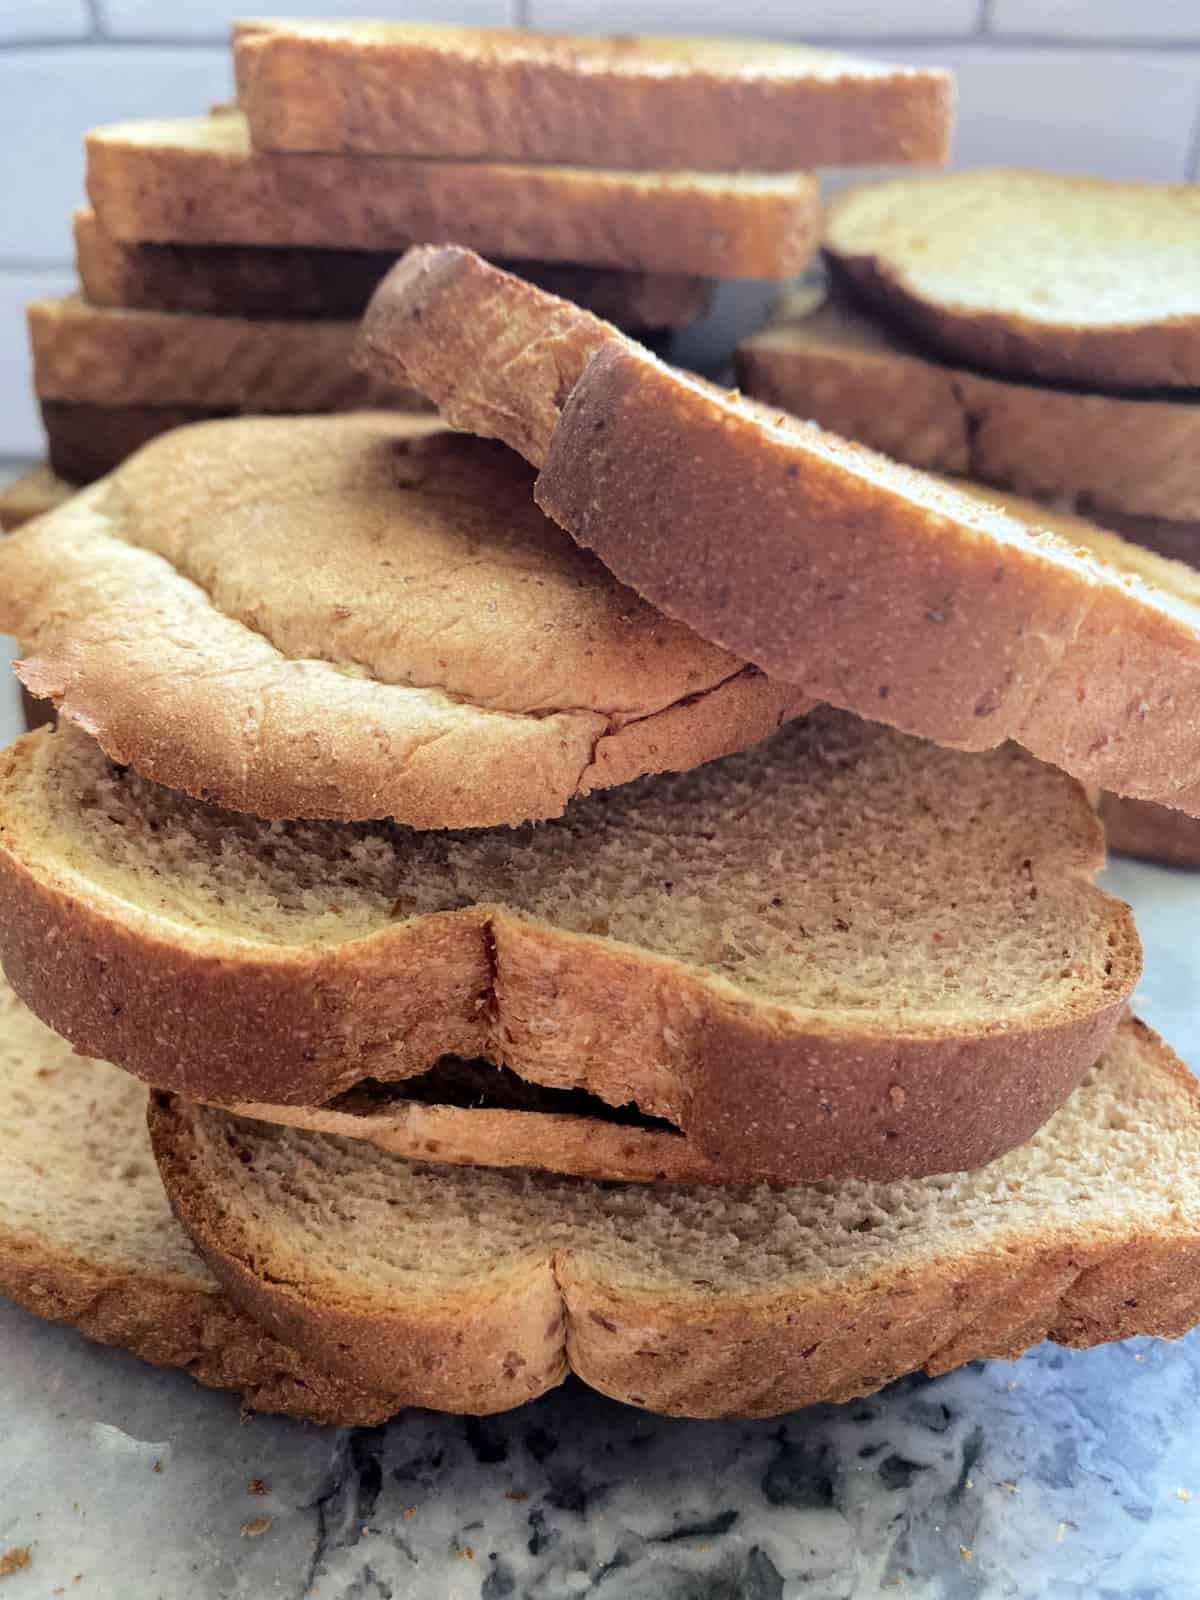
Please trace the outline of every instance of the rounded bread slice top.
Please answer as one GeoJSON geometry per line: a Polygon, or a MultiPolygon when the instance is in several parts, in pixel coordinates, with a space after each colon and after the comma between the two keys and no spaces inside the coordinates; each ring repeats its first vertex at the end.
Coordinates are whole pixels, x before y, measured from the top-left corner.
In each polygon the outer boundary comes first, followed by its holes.
{"type": "Polygon", "coordinates": [[[884,1184],[851,1183],[770,1190],[611,1184],[413,1164],[356,1141],[268,1126],[160,1094],[151,1107],[151,1137],[172,1204],[232,1296],[276,1331],[338,1370],[433,1406],[484,1411],[517,1403],[556,1382],[566,1364],[602,1392],[654,1410],[688,1415],[771,1415],[801,1405],[862,1395],[919,1366],[936,1373],[976,1357],[1011,1357],[1046,1336],[1078,1346],[1145,1332],[1175,1337],[1200,1319],[1200,1117],[1193,1075],[1146,1027],[1127,1019],[1104,1056],[1058,1113],[1024,1146],[976,1173],[884,1184]]]}
{"type": "Polygon", "coordinates": [[[874,182],[855,187],[834,198],[827,217],[825,245],[832,262],[869,303],[899,320],[946,354],[1011,374],[1116,390],[1200,387],[1200,195],[1195,186],[1126,182],[1006,169],[988,169],[874,182]]]}
{"type": "Polygon", "coordinates": [[[980,751],[1011,738],[1090,784],[1200,812],[1200,613],[1045,533],[835,435],[674,370],[599,320],[489,266],[469,251],[448,247],[411,249],[378,289],[363,324],[358,359],[381,378],[409,382],[432,399],[452,425],[503,439],[541,468],[535,491],[539,505],[637,593],[711,640],[818,698],[947,745],[980,751]]]}
{"type": "Polygon", "coordinates": [[[563,819],[515,830],[422,833],[392,824],[268,823],[185,798],[108,761],[93,741],[71,726],[16,742],[0,767],[0,957],[16,990],[75,1045],[197,1099],[319,1107],[362,1080],[403,1081],[447,1055],[486,1058],[546,1088],[577,1088],[668,1122],[725,1174],[799,1179],[944,1171],[980,1164],[1030,1135],[1101,1052],[1141,971],[1131,912],[1089,881],[1103,860],[1103,833],[1078,784],[1011,747],[975,758],[830,711],[820,711],[752,750],[685,774],[649,778],[575,802],[563,819]]]}
{"type": "Polygon", "coordinates": [[[674,764],[687,767],[757,740],[811,703],[651,609],[535,508],[530,469],[502,446],[443,431],[436,422],[364,413],[345,418],[237,418],[183,429],[151,443],[109,478],[0,547],[0,626],[20,638],[29,654],[17,670],[27,688],[56,702],[61,716],[87,729],[113,758],[177,789],[264,817],[396,818],[418,827],[486,826],[560,814],[570,797],[674,764]]]}

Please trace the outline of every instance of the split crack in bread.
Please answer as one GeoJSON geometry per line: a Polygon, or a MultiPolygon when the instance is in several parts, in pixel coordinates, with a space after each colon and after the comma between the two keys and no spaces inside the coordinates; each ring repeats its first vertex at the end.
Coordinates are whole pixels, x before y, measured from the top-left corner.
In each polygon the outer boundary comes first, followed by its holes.
{"type": "Polygon", "coordinates": [[[812,696],[948,745],[978,751],[1012,738],[1091,785],[1200,811],[1200,617],[1194,608],[1106,569],[1080,551],[854,444],[675,371],[599,320],[490,267],[466,249],[411,249],[376,292],[364,322],[358,360],[380,379],[414,384],[456,428],[501,438],[541,469],[534,492],[540,506],[650,603],[781,680],[801,684],[812,696]]]}
{"type": "Polygon", "coordinates": [[[953,111],[954,80],[945,69],[893,65],[798,45],[713,37],[594,36],[439,24],[270,20],[235,24],[234,39],[238,95],[258,149],[547,162],[632,168],[786,171],[843,165],[938,164],[947,159],[953,111]]]}
{"type": "Polygon", "coordinates": [[[838,195],[830,204],[824,245],[834,265],[872,307],[895,318],[950,358],[1012,374],[1117,390],[1200,387],[1200,194],[1194,185],[1156,185],[1005,169],[989,169],[863,184],[838,195]]]}
{"type": "Polygon", "coordinates": [[[1185,522],[1200,517],[1200,403],[1191,397],[1105,394],[1018,381],[947,364],[843,298],[806,288],[783,300],[770,324],[741,343],[735,356],[739,380],[746,392],[917,467],[973,477],[1041,499],[1085,503],[1089,513],[1106,522],[1115,514],[1185,522]]]}
{"type": "MultiPolygon", "coordinates": [[[[326,249],[142,243],[111,238],[100,226],[93,211],[82,207],[73,214],[76,260],[85,299],[94,306],[189,312],[209,315],[281,318],[360,317],[376,285],[400,253],[326,249]]],[[[624,328],[658,329],[688,326],[705,313],[714,287],[708,279],[692,276],[526,261],[503,263],[508,270],[579,303],[624,328]]]]}
{"type": "Polygon", "coordinates": [[[398,1408],[398,1401],[328,1373],[277,1340],[229,1302],[171,1214],[149,1145],[146,1129],[146,1089],[113,1066],[81,1057],[33,1016],[0,979],[0,1292],[43,1319],[70,1323],[94,1341],[124,1347],[154,1365],[184,1368],[202,1384],[238,1391],[246,1408],[353,1426],[380,1423],[398,1408]]]}
{"type": "Polygon", "coordinates": [[[358,327],[356,320],[294,321],[196,315],[192,313],[94,307],[74,295],[33,301],[26,308],[32,350],[35,391],[44,400],[123,407],[185,405],[295,412],[349,410],[372,406],[412,411],[424,409],[421,398],[410,391],[367,379],[350,364],[358,327]]]}
{"type": "Polygon", "coordinates": [[[342,250],[403,251],[415,240],[454,237],[489,255],[708,277],[789,278],[804,268],[819,249],[821,218],[819,182],[809,173],[741,175],[614,171],[570,167],[332,155],[273,154],[251,151],[244,118],[228,115],[112,124],[86,134],[87,192],[101,226],[115,238],[141,242],[323,247],[342,250]]]}
{"type": "Polygon", "coordinates": [[[487,1059],[546,1089],[576,1089],[670,1122],[714,1170],[784,1180],[956,1170],[985,1162],[1033,1133],[1100,1054],[1141,971],[1131,911],[1089,881],[1103,861],[1103,832],[1079,785],[1014,748],[967,756],[823,709],[751,750],[685,773],[648,778],[575,801],[563,819],[517,830],[424,833],[387,824],[269,823],[187,799],[108,761],[93,740],[68,725],[17,740],[0,763],[0,958],[16,992],[77,1047],[195,1099],[321,1107],[359,1082],[412,1079],[445,1056],[487,1059]]]}
{"type": "Polygon", "coordinates": [[[641,602],[536,509],[529,467],[500,445],[444,431],[436,420],[363,413],[343,418],[237,419],[180,430],[154,442],[49,519],[0,545],[0,625],[32,652],[17,668],[22,682],[92,734],[113,758],[183,792],[264,817],[394,818],[420,828],[492,826],[560,814],[570,797],[673,765],[688,767],[756,742],[812,703],[792,686],[778,685],[641,602]]]}
{"type": "Polygon", "coordinates": [[[172,1205],[234,1300],[328,1368],[445,1410],[496,1411],[536,1397],[570,1369],[604,1394],[657,1412],[702,1416],[777,1414],[819,1401],[852,1399],[922,1366],[936,1374],[976,1358],[1011,1358],[1046,1337],[1078,1347],[1143,1333],[1175,1338],[1200,1320],[1200,1124],[1193,1075],[1151,1031],[1129,1019],[1069,1101],[1029,1143],[976,1173],[898,1183],[731,1190],[612,1184],[411,1164],[354,1141],[272,1127],[154,1095],[150,1134],[172,1205]]]}

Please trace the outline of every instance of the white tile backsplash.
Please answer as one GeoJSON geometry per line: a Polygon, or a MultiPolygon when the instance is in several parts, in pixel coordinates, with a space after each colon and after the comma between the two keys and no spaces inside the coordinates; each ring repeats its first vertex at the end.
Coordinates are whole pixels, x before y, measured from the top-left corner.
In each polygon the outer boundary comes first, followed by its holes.
{"type": "Polygon", "coordinates": [[[598,10],[593,0],[527,0],[527,18],[531,25],[576,31],[623,30],[757,34],[794,39],[834,37],[859,41],[882,37],[961,36],[976,30],[980,17],[980,0],[844,0],[744,0],[734,10],[723,0],[622,0],[598,10]]]}
{"type": "Polygon", "coordinates": [[[4,168],[4,203],[0,217],[0,262],[70,263],[70,211],[83,197],[83,133],[93,125],[130,118],[202,113],[211,103],[231,97],[232,74],[227,51],[217,48],[167,49],[140,47],[118,47],[0,50],[0,148],[8,152],[4,168]]]}
{"type": "Polygon", "coordinates": [[[31,41],[86,38],[91,29],[91,18],[86,0],[0,0],[0,45],[31,41]]]}
{"type": "MultiPolygon", "coordinates": [[[[101,27],[106,36],[175,41],[204,40],[217,42],[227,37],[233,19],[271,13],[271,6],[256,7],[252,0],[169,0],[97,0],[101,27]]],[[[287,0],[286,15],[298,18],[355,18],[365,16],[392,19],[415,19],[497,25],[515,21],[515,0],[287,0]]]]}
{"type": "Polygon", "coordinates": [[[992,0],[989,29],[996,34],[1066,39],[1095,43],[1105,41],[1159,41],[1200,40],[1200,0],[1050,0],[992,0]]]}

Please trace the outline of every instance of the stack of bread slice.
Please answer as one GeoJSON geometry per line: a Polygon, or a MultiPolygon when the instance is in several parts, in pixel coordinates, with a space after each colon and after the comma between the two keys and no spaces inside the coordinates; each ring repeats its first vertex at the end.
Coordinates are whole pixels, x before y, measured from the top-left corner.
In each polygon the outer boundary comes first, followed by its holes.
{"type": "Polygon", "coordinates": [[[829,52],[713,41],[592,40],[446,25],[236,24],[235,63],[241,103],[206,116],[120,124],[97,129],[86,138],[89,208],[75,215],[80,294],[29,306],[35,381],[55,473],[76,485],[92,481],[157,432],[211,415],[414,407],[417,397],[354,373],[348,359],[355,323],[382,274],[411,241],[459,239],[627,329],[671,331],[702,315],[717,277],[789,278],[813,256],[820,230],[815,165],[942,161],[950,126],[950,78],[940,71],[874,65],[829,52]]]}
{"type": "MultiPolygon", "coordinates": [[[[1097,523],[1178,563],[1200,566],[1200,283],[1200,197],[1194,187],[1127,183],[991,169],[866,184],[843,192],[830,208],[824,243],[832,285],[800,288],[782,302],[771,326],[747,339],[738,353],[738,376],[746,391],[919,467],[963,477],[1040,501],[1017,511],[1109,556],[1097,523]],[[1068,524],[1053,521],[1057,510],[1077,513],[1068,524]]],[[[1106,794],[1101,802],[1112,846],[1152,858],[1200,866],[1200,826],[1185,815],[1106,794]]],[[[1200,591],[1183,567],[1162,565],[1152,581],[1171,584],[1190,602],[1200,591]]]]}
{"type": "Polygon", "coordinates": [[[374,381],[410,385],[444,418],[234,418],[174,432],[0,545],[0,623],[27,641],[22,679],[56,701],[59,721],[18,741],[0,762],[0,956],[41,1060],[44,1022],[79,1051],[117,1064],[12,1072],[17,1103],[60,1156],[70,1140],[89,1141],[69,1210],[52,1226],[28,1137],[0,1211],[0,1284],[154,1359],[194,1361],[256,1404],[365,1416],[406,1402],[470,1411],[504,1409],[542,1392],[571,1369],[610,1395],[674,1414],[764,1414],[864,1392],[916,1367],[1015,1353],[1043,1336],[1083,1344],[1200,1320],[1200,1096],[1185,1068],[1124,1010],[1141,970],[1129,909],[1092,883],[1104,840],[1079,780],[1200,809],[1200,611],[1018,517],[679,371],[588,312],[458,247],[416,247],[386,276],[368,307],[357,360],[374,381]],[[151,1084],[150,1140],[170,1205],[214,1276],[185,1264],[181,1243],[146,1175],[124,1072],[151,1084]],[[169,1292],[205,1327],[152,1336],[169,1292]],[[93,1196],[121,1218],[96,1241],[93,1196]],[[103,1318],[77,1284],[110,1283],[103,1318]]]}

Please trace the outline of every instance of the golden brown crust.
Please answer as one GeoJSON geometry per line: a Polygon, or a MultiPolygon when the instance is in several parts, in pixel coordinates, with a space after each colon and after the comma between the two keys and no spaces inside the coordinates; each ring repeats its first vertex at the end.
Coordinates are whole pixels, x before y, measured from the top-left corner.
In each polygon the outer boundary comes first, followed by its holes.
{"type": "MultiPolygon", "coordinates": [[[[37,838],[22,839],[22,805],[10,805],[0,833],[0,957],[13,988],[41,1018],[85,1053],[110,1059],[161,1087],[213,1102],[321,1106],[365,1077],[395,1082],[425,1071],[442,1055],[487,1058],[549,1088],[583,1087],[616,1107],[630,1103],[676,1124],[699,1155],[730,1175],[806,1181],[855,1175],[884,1177],[976,1167],[1022,1141],[1056,1108],[1102,1050],[1140,973],[1140,948],[1130,911],[1119,901],[1104,899],[1105,974],[1083,992],[998,1024],[992,1015],[905,1029],[886,1017],[855,1024],[756,1002],[696,968],[605,937],[577,933],[495,903],[402,919],[382,930],[335,946],[267,946],[184,928],[45,861],[37,838]]],[[[1096,850],[1060,869],[1083,874],[1100,864],[1101,831],[1080,793],[1077,802],[1096,850]]],[[[39,744],[29,737],[5,753],[3,782],[18,790],[22,763],[39,744]]]]}
{"type": "Polygon", "coordinates": [[[1037,498],[1086,502],[1101,521],[1111,512],[1184,521],[1200,517],[1200,406],[1190,400],[1107,395],[996,378],[940,361],[845,303],[833,299],[815,312],[807,295],[794,316],[785,305],[778,322],[743,342],[736,357],[739,380],[746,392],[918,467],[972,477],[1037,498]]]}
{"type": "Polygon", "coordinates": [[[45,1320],[70,1323],[90,1340],[126,1349],[155,1366],[185,1369],[198,1383],[239,1393],[246,1410],[281,1413],[306,1420],[348,1426],[374,1425],[391,1417],[403,1402],[392,1393],[378,1394],[352,1379],[334,1376],[276,1338],[216,1290],[161,1277],[132,1265],[125,1271],[48,1248],[44,1239],[0,1235],[0,1294],[45,1320]]]}
{"type": "Polygon", "coordinates": [[[671,766],[683,770],[756,742],[810,705],[799,690],[772,682],[654,611],[618,585],[534,508],[528,467],[497,447],[440,432],[436,423],[366,413],[351,418],[242,420],[189,431],[163,442],[0,551],[0,624],[21,637],[30,652],[18,669],[22,682],[92,734],[110,756],[175,789],[264,817],[394,818],[422,828],[494,826],[559,815],[573,796],[671,766]],[[190,533],[171,542],[178,520],[201,532],[203,553],[193,562],[190,533]],[[255,486],[250,506],[231,491],[241,481],[255,486]],[[391,547],[386,573],[379,569],[382,537],[391,547]]]}
{"type": "Polygon", "coordinates": [[[293,322],[92,307],[75,296],[35,301],[26,307],[38,398],[105,406],[196,406],[273,412],[340,411],[376,406],[408,410],[422,408],[418,397],[366,380],[350,366],[358,324],[353,321],[293,322]]]}
{"type": "Polygon", "coordinates": [[[54,472],[48,464],[44,463],[32,468],[7,484],[0,492],[0,531],[11,532],[26,522],[59,506],[76,492],[76,485],[64,480],[54,472]]]}
{"type": "MultiPolygon", "coordinates": [[[[638,1290],[586,1246],[532,1236],[511,1258],[482,1260],[473,1296],[464,1284],[470,1339],[458,1344],[447,1338],[447,1306],[410,1292],[388,1295],[365,1282],[360,1302],[349,1303],[319,1270],[283,1284],[253,1268],[254,1241],[233,1217],[198,1151],[189,1106],[163,1095],[150,1113],[152,1140],[172,1205],[231,1295],[330,1367],[395,1389],[397,1375],[416,1402],[477,1410],[510,1403],[511,1388],[497,1377],[497,1351],[528,1380],[528,1397],[559,1379],[564,1362],[586,1382],[615,1398],[656,1411],[693,1416],[772,1415],[817,1402],[861,1396],[918,1367],[939,1373],[970,1359],[1014,1356],[1045,1337],[1080,1347],[1137,1334],[1178,1337],[1200,1319],[1200,1242],[1194,1216],[1182,1210],[1144,1223],[1135,1213],[1104,1226],[1074,1223],[1068,1210],[999,1244],[962,1244],[911,1263],[903,1259],[848,1280],[742,1290],[694,1284],[683,1262],[675,1292],[658,1278],[638,1290]],[[528,1313],[535,1296],[540,1313],[552,1311],[540,1328],[528,1313]]],[[[1194,1113],[1197,1090],[1185,1068],[1147,1031],[1129,1022],[1194,1113]]]]}
{"type": "MultiPolygon", "coordinates": [[[[1143,211],[1146,200],[1183,220],[1191,214],[1193,236],[1196,230],[1195,196],[1190,186],[1116,182],[1095,178],[990,169],[907,183],[902,180],[856,186],[832,200],[828,213],[824,248],[838,278],[850,283],[865,301],[953,361],[965,362],[1021,379],[1071,383],[1090,389],[1125,391],[1200,387],[1200,316],[1144,308],[1140,320],[1087,322],[1097,311],[1087,302],[1101,248],[1094,222],[1079,237],[1070,207],[1056,229],[1050,219],[1063,215],[1063,198],[1080,197],[1099,219],[1116,218],[1117,238],[1106,239],[1113,274],[1140,279],[1137,261],[1128,256],[1130,226],[1140,225],[1145,241],[1143,267],[1155,249],[1154,219],[1143,211]],[[1037,230],[1034,239],[1065,272],[1073,254],[1084,259],[1076,324],[1065,309],[1057,316],[1044,305],[1039,316],[1020,309],[1019,303],[1037,303],[1036,278],[1012,291],[1016,305],[957,304],[953,298],[953,228],[973,208],[999,208],[1014,244],[1014,259],[1033,244],[1019,233],[1025,216],[1037,230]],[[946,263],[945,284],[938,289],[911,268],[913,235],[921,238],[924,261],[946,263]],[[959,195],[957,214],[940,212],[938,202],[949,188],[959,195]],[[923,210],[925,185],[935,206],[932,219],[923,210]],[[886,211],[874,208],[884,194],[893,196],[886,211]],[[902,241],[898,260],[892,245],[894,234],[902,241]],[[864,228],[863,200],[870,219],[864,228]]],[[[1177,259],[1167,256],[1159,275],[1170,280],[1177,259]]],[[[1145,304],[1154,307],[1154,289],[1138,281],[1145,304]]],[[[1181,230],[1175,249],[1185,249],[1181,230]]]]}
{"type": "MultiPolygon", "coordinates": [[[[73,215],[76,258],[84,296],[92,305],[237,317],[296,318],[351,318],[361,316],[376,285],[395,261],[395,251],[374,252],[339,249],[277,248],[238,245],[150,244],[112,238],[100,227],[92,210],[83,207],[73,215]]],[[[682,328],[705,314],[713,284],[700,277],[526,261],[506,263],[508,269],[626,328],[682,328]]]]}
{"type": "Polygon", "coordinates": [[[284,24],[234,35],[239,94],[259,149],[415,155],[663,169],[793,171],[821,166],[939,164],[947,158],[953,103],[953,80],[944,69],[891,67],[829,52],[722,41],[586,38],[509,30],[407,28],[375,24],[317,28],[284,24]],[[673,70],[646,70],[668,60],[673,70]]]}
{"type": "Polygon", "coordinates": [[[456,238],[492,256],[704,276],[787,278],[810,262],[819,244],[820,206],[818,181],[806,173],[753,182],[592,171],[582,169],[382,158],[365,165],[357,157],[250,153],[242,119],[233,116],[147,125],[125,124],[95,131],[87,137],[87,192],[103,228],[116,238],[154,242],[299,246],[397,252],[416,239],[456,238]]]}
{"type": "Polygon", "coordinates": [[[534,492],[537,503],[635,592],[710,640],[830,703],[948,745],[980,751],[1012,738],[1085,782],[1191,811],[1200,809],[1200,755],[1191,732],[1200,717],[1200,610],[1163,600],[1007,516],[785,414],[773,413],[667,367],[603,323],[490,267],[467,250],[414,248],[379,287],[365,321],[357,359],[384,380],[413,382],[458,427],[502,438],[542,469],[534,492]]]}
{"type": "Polygon", "coordinates": [[[1141,859],[1181,867],[1200,868],[1200,819],[1163,807],[1106,793],[1100,797],[1099,809],[1111,851],[1141,859]]]}

